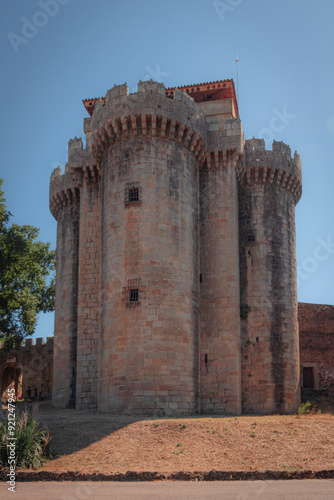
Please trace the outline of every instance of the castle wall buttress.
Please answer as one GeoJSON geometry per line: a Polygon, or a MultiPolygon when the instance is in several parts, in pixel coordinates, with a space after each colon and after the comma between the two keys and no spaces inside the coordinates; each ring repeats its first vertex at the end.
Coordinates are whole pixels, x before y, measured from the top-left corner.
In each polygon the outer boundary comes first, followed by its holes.
{"type": "Polygon", "coordinates": [[[93,166],[83,177],[81,189],[80,208],[80,224],[78,298],[78,325],[77,350],[76,404],[76,408],[97,408],[98,359],[100,308],[100,241],[101,237],[100,220],[100,176],[93,166]],[[95,172],[95,176],[91,176],[91,172],[95,172]]]}
{"type": "Polygon", "coordinates": [[[78,281],[79,241],[79,220],[80,216],[79,205],[79,192],[72,186],[73,182],[69,173],[61,177],[54,176],[50,194],[51,210],[57,218],[57,245],[55,313],[54,367],[53,388],[53,405],[64,407],[75,407],[75,399],[77,344],[77,315],[78,281]]]}
{"type": "Polygon", "coordinates": [[[240,414],[241,410],[241,387],[239,272],[238,244],[237,191],[236,166],[238,152],[231,150],[216,150],[208,158],[201,170],[200,183],[200,201],[201,205],[200,220],[200,307],[201,313],[200,320],[201,344],[200,359],[201,381],[201,410],[206,413],[219,412],[240,414]]]}

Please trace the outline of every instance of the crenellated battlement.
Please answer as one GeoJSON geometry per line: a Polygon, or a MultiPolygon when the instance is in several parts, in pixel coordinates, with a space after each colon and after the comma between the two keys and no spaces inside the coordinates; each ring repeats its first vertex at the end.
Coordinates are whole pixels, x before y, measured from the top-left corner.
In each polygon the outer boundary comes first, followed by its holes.
{"type": "Polygon", "coordinates": [[[89,181],[95,181],[99,178],[100,172],[99,168],[92,154],[91,149],[84,149],[82,139],[76,137],[69,140],[68,147],[68,163],[66,164],[64,174],[60,173],[62,168],[58,167],[52,172],[50,182],[50,211],[56,219],[60,209],[80,201],[80,187],[82,186],[83,178],[85,178],[89,181]]]}
{"type": "Polygon", "coordinates": [[[218,125],[214,127],[210,127],[210,131],[208,135],[207,146],[207,153],[205,163],[208,168],[225,168],[229,165],[234,169],[239,167],[241,160],[245,141],[240,118],[225,119],[224,130],[219,130],[218,125]]]}
{"type": "Polygon", "coordinates": [[[75,137],[75,138],[70,140],[68,146],[68,163],[66,169],[72,176],[75,182],[77,182],[78,186],[81,186],[83,175],[86,179],[95,181],[99,178],[100,172],[100,167],[96,162],[93,156],[92,152],[90,148],[84,150],[82,140],[83,139],[75,137]]]}
{"type": "Polygon", "coordinates": [[[40,338],[36,338],[34,342],[34,340],[33,338],[29,338],[25,339],[23,347],[30,347],[46,345],[53,346],[54,342],[54,337],[46,337],[45,341],[43,337],[40,338]]]}
{"type": "Polygon", "coordinates": [[[244,155],[243,163],[238,168],[238,180],[240,183],[253,184],[273,184],[281,187],[292,193],[297,204],[301,196],[302,187],[301,161],[297,151],[292,159],[290,147],[284,143],[275,141],[273,143],[271,151],[265,149],[265,143],[263,139],[253,138],[245,142],[244,155]]]}
{"type": "Polygon", "coordinates": [[[105,100],[99,100],[95,105],[92,117],[91,127],[92,131],[92,147],[94,156],[99,164],[106,151],[112,147],[114,143],[134,137],[143,136],[157,137],[164,139],[173,140],[191,152],[200,161],[205,155],[205,145],[207,128],[204,115],[196,107],[194,100],[183,91],[176,89],[172,98],[166,96],[166,90],[164,84],[152,81],[138,82],[138,93],[129,95],[127,84],[115,86],[107,92],[105,100]]]}
{"type": "Polygon", "coordinates": [[[83,149],[83,143],[81,138],[79,138],[75,137],[75,138],[69,140],[68,146],[68,150],[69,154],[74,151],[81,150],[83,149]]]}
{"type": "MultiPolygon", "coordinates": [[[[54,341],[54,337],[48,337],[44,340],[43,336],[42,338],[35,338],[37,339],[29,338],[25,339],[21,344],[20,348],[18,349],[27,348],[32,348],[42,346],[49,347],[53,349],[54,341]]],[[[3,349],[3,346],[1,340],[0,343],[0,349],[3,349]]]]}
{"type": "Polygon", "coordinates": [[[50,191],[49,202],[50,210],[53,216],[57,219],[58,214],[60,209],[73,204],[79,202],[80,198],[80,191],[77,183],[66,167],[65,168],[65,172],[62,176],[61,172],[61,168],[57,167],[51,174],[50,185],[50,191]]]}

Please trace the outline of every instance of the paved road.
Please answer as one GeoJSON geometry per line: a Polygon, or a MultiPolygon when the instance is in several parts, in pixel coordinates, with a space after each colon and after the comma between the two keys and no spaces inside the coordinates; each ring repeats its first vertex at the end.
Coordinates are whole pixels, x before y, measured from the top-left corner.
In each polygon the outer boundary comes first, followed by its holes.
{"type": "Polygon", "coordinates": [[[180,499],[203,500],[291,500],[334,500],[334,480],[283,480],[277,481],[269,480],[265,481],[198,482],[145,482],[141,483],[129,482],[125,483],[111,482],[45,482],[17,483],[15,494],[8,492],[5,483],[0,484],[0,496],[1,500],[9,498],[17,500],[78,500],[103,499],[107,498],[118,500],[176,500],[180,499]]]}

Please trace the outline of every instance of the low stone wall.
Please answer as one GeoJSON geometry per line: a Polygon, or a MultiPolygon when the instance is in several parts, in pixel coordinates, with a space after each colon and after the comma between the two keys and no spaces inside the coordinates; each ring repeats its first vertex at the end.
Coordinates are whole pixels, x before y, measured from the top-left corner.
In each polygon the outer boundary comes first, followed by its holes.
{"type": "Polygon", "coordinates": [[[306,386],[306,382],[312,377],[313,372],[313,388],[334,393],[334,306],[315,304],[299,303],[299,323],[300,345],[301,378],[302,386],[306,386]]]}
{"type": "Polygon", "coordinates": [[[7,388],[2,386],[5,381],[3,376],[7,367],[11,367],[20,371],[22,375],[22,397],[27,400],[27,390],[29,386],[34,396],[34,389],[37,388],[37,393],[41,392],[45,399],[50,399],[52,390],[53,358],[53,337],[48,337],[45,344],[43,338],[36,339],[36,344],[34,344],[33,339],[26,339],[25,345],[21,346],[19,350],[13,350],[6,352],[0,347],[0,374],[1,394],[7,388]]]}

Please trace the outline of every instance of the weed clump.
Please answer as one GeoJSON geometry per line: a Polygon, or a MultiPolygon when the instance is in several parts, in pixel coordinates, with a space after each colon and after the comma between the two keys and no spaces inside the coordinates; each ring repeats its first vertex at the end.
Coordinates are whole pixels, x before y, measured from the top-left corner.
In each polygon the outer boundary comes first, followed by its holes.
{"type": "Polygon", "coordinates": [[[309,415],[320,414],[322,410],[318,410],[315,405],[312,405],[309,400],[306,402],[301,404],[298,409],[298,415],[309,415]]]}
{"type": "Polygon", "coordinates": [[[41,467],[52,455],[50,444],[51,438],[48,430],[42,428],[39,422],[35,417],[28,414],[28,412],[23,412],[16,420],[15,431],[12,430],[12,424],[6,418],[0,425],[0,463],[2,467],[8,467],[9,453],[8,443],[15,439],[15,463],[16,467],[32,468],[36,469],[41,467]]]}

